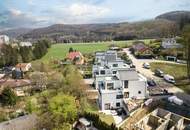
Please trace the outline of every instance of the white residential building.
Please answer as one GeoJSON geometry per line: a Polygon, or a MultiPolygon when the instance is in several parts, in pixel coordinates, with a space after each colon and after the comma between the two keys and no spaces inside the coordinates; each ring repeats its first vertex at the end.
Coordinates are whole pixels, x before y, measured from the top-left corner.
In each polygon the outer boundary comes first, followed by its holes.
{"type": "Polygon", "coordinates": [[[26,46],[27,47],[31,47],[32,45],[32,43],[30,42],[20,42],[20,44],[19,45],[23,47],[26,46]]]}
{"type": "Polygon", "coordinates": [[[166,38],[162,40],[162,47],[165,49],[178,48],[183,48],[183,45],[178,43],[177,43],[175,38],[166,38]]]}
{"type": "Polygon", "coordinates": [[[9,37],[6,35],[0,35],[0,44],[9,44],[9,37]]]}
{"type": "Polygon", "coordinates": [[[99,90],[99,97],[98,95],[99,105],[101,109],[102,110],[106,110],[118,108],[123,107],[124,99],[128,99],[132,98],[139,99],[144,99],[146,98],[148,94],[147,89],[147,82],[146,78],[136,72],[136,70],[129,67],[129,65],[125,64],[124,61],[117,57],[117,53],[114,51],[108,51],[99,53],[101,52],[96,53],[95,64],[93,67],[93,75],[95,79],[95,88],[99,90]]]}

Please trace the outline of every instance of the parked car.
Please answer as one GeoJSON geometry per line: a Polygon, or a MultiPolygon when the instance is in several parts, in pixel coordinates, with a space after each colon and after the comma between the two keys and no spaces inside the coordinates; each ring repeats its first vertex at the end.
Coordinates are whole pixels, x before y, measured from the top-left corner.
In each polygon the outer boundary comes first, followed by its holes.
{"type": "Polygon", "coordinates": [[[147,63],[143,63],[143,67],[147,69],[150,69],[150,64],[146,62],[147,63]]]}
{"type": "Polygon", "coordinates": [[[175,83],[175,81],[174,77],[168,74],[164,75],[164,80],[170,83],[175,83]]]}
{"type": "Polygon", "coordinates": [[[130,64],[130,68],[135,68],[137,67],[133,64],[130,64]]]}
{"type": "Polygon", "coordinates": [[[164,72],[159,69],[156,69],[155,71],[155,75],[159,77],[163,77],[164,76],[164,72]]]}
{"type": "Polygon", "coordinates": [[[117,111],[117,115],[122,115],[122,114],[126,115],[126,110],[125,112],[124,108],[120,108],[115,111],[117,111]]]}
{"type": "Polygon", "coordinates": [[[148,86],[149,86],[153,87],[157,85],[155,81],[152,79],[151,79],[147,81],[148,86]]]}

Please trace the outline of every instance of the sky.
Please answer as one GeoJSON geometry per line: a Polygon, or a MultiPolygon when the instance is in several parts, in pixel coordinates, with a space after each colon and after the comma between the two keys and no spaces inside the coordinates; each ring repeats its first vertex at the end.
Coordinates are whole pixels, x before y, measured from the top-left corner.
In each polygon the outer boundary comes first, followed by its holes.
{"type": "Polygon", "coordinates": [[[182,10],[186,10],[190,11],[190,0],[0,0],[0,30],[24,27],[29,28],[45,27],[54,24],[77,24],[100,23],[108,23],[129,22],[138,21],[152,19],[161,14],[172,11],[182,10]]]}

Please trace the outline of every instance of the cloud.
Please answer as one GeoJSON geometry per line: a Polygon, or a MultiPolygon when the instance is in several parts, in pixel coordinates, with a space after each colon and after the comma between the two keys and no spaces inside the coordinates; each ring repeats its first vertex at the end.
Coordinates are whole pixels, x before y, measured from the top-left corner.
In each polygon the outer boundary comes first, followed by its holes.
{"type": "Polygon", "coordinates": [[[77,4],[72,4],[69,8],[69,12],[71,12],[71,15],[73,16],[77,16],[92,17],[97,17],[102,16],[106,14],[110,11],[108,8],[96,6],[95,5],[83,4],[79,4],[75,3],[77,4]]]}
{"type": "Polygon", "coordinates": [[[30,14],[23,13],[22,11],[15,9],[10,9],[1,13],[0,14],[0,19],[1,17],[0,24],[0,29],[18,28],[21,27],[31,27],[42,26],[40,25],[44,22],[46,22],[45,19],[35,17],[30,14]]]}
{"type": "Polygon", "coordinates": [[[46,18],[50,18],[50,23],[58,23],[75,24],[88,23],[93,22],[94,19],[98,19],[106,16],[110,11],[110,9],[109,8],[97,5],[87,4],[77,3],[75,3],[68,6],[63,5],[59,6],[56,6],[42,12],[45,16],[46,18]],[[50,17],[53,16],[55,17],[50,17]]]}

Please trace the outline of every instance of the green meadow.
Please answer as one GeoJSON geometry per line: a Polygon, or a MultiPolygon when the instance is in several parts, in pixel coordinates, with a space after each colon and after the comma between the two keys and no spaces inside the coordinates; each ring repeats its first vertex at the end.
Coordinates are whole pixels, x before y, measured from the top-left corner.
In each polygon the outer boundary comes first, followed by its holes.
{"type": "MultiPolygon", "coordinates": [[[[75,43],[65,44],[59,43],[61,44],[56,44],[52,45],[50,49],[49,49],[47,54],[41,59],[40,60],[44,62],[48,62],[50,60],[54,60],[58,59],[56,60],[64,59],[68,52],[71,47],[75,50],[79,51],[84,54],[91,53],[93,53],[97,51],[104,51],[108,49],[111,44],[114,44],[119,46],[120,47],[126,47],[131,45],[133,41],[132,40],[130,41],[117,41],[103,42],[87,43],[75,43]]],[[[151,40],[142,40],[145,41],[147,43],[151,40]]]]}

